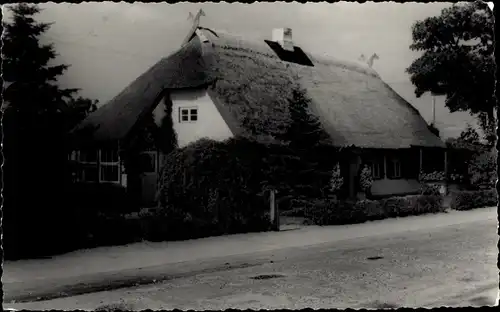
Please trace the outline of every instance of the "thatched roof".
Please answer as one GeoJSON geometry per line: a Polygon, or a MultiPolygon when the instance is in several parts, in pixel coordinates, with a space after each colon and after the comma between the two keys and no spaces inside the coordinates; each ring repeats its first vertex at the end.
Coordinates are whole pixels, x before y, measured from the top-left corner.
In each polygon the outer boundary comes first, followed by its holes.
{"type": "Polygon", "coordinates": [[[444,147],[444,143],[429,131],[427,124],[417,110],[386,85],[373,70],[355,63],[348,63],[333,59],[325,59],[305,53],[315,66],[308,66],[282,61],[266,42],[250,41],[221,32],[200,28],[198,33],[202,33],[205,38],[196,36],[172,55],[163,59],[138,78],[116,97],[87,118],[77,129],[92,127],[94,140],[118,140],[124,138],[143,115],[151,112],[165,91],[180,89],[205,87],[233,133],[268,141],[272,141],[285,131],[291,120],[288,107],[294,89],[303,89],[310,100],[309,113],[318,117],[325,132],[329,134],[335,146],[354,146],[362,148],[405,148],[413,146],[444,147]]]}

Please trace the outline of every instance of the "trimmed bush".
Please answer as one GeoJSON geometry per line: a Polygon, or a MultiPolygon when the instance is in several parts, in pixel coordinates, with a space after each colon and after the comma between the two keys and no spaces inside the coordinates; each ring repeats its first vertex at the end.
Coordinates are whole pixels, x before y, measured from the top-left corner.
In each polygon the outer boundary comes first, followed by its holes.
{"type": "Polygon", "coordinates": [[[410,196],[398,197],[393,197],[386,199],[381,200],[381,203],[384,208],[383,209],[388,217],[403,217],[413,215],[418,215],[428,213],[435,213],[442,212],[446,209],[443,206],[443,196],[439,195],[408,195],[410,196]]]}
{"type": "Polygon", "coordinates": [[[351,223],[357,223],[366,221],[364,217],[352,202],[333,200],[318,200],[314,202],[304,210],[304,216],[314,224],[319,225],[337,225],[351,223]]]}
{"type": "Polygon", "coordinates": [[[251,141],[231,139],[224,142],[202,139],[172,153],[168,156],[160,178],[160,188],[158,196],[159,208],[156,218],[165,221],[157,226],[157,230],[151,231],[151,239],[158,240],[183,239],[242,232],[259,231],[267,230],[271,227],[267,215],[269,206],[263,182],[265,165],[261,156],[266,154],[266,147],[251,141]]]}
{"type": "Polygon", "coordinates": [[[441,194],[439,185],[430,184],[424,184],[421,186],[420,193],[422,195],[429,195],[440,196],[441,194]]]}
{"type": "Polygon", "coordinates": [[[380,201],[372,200],[361,200],[356,203],[356,209],[360,211],[363,211],[365,215],[367,220],[376,220],[383,219],[387,217],[385,210],[380,201]]]}
{"type": "Polygon", "coordinates": [[[450,205],[452,209],[457,210],[468,210],[476,208],[488,207],[497,205],[497,193],[495,189],[490,190],[472,191],[460,191],[452,194],[452,200],[450,205]]]}
{"type": "Polygon", "coordinates": [[[356,203],[337,201],[320,200],[315,202],[310,206],[305,209],[305,217],[310,219],[315,225],[329,225],[350,224],[359,223],[371,220],[377,220],[389,217],[403,217],[407,216],[441,212],[445,210],[443,206],[443,197],[435,195],[413,195],[402,197],[393,197],[381,200],[363,200],[356,203]]]}

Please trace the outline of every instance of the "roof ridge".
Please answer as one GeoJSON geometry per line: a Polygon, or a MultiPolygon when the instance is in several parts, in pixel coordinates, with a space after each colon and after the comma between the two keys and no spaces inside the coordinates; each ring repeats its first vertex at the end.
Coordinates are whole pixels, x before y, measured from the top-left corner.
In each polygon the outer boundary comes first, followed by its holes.
{"type": "MultiPolygon", "coordinates": [[[[314,62],[343,68],[376,77],[380,77],[378,73],[374,69],[355,61],[344,60],[328,55],[328,58],[302,49],[307,56],[314,62]]],[[[230,47],[230,45],[217,44],[217,41],[224,40],[223,36],[230,37],[226,39],[236,39],[249,44],[260,46],[266,50],[268,50],[268,52],[259,51],[250,47],[250,46],[243,48],[246,50],[251,50],[252,52],[267,56],[275,55],[273,51],[265,44],[265,40],[258,40],[255,38],[249,38],[237,33],[227,32],[229,31],[215,29],[206,27],[199,27],[199,29],[209,32],[217,38],[217,39],[210,41],[217,46],[223,47],[225,46],[230,47]]]]}

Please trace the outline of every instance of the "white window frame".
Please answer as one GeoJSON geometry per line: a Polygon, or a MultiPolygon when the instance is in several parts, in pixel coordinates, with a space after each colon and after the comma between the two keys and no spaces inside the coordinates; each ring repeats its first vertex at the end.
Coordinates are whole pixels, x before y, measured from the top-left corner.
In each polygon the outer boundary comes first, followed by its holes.
{"type": "Polygon", "coordinates": [[[99,160],[98,169],[99,167],[98,173],[99,171],[99,182],[118,183],[120,183],[120,177],[121,173],[120,166],[120,159],[118,154],[118,150],[113,149],[103,150],[99,149],[98,152],[99,160]],[[103,178],[102,175],[102,170],[103,166],[116,166],[117,175],[116,180],[108,180],[103,178]],[[116,161],[107,161],[102,159],[103,152],[107,152],[116,153],[116,161]]]}
{"type": "MultiPolygon", "coordinates": [[[[90,161],[83,161],[81,157],[82,153],[82,150],[75,151],[76,159],[79,165],[88,166],[95,166],[97,170],[97,181],[91,181],[86,179],[84,169],[82,172],[82,176],[79,178],[77,174],[77,179],[79,182],[94,183],[121,183],[121,172],[120,159],[119,154],[117,154],[117,161],[111,161],[103,160],[101,156],[103,154],[101,149],[97,149],[97,157],[96,161],[88,162],[90,161]],[[102,166],[116,166],[118,174],[116,180],[111,180],[103,179],[102,174],[102,166]]],[[[118,149],[105,150],[110,151],[118,153],[118,149]]]]}
{"type": "Polygon", "coordinates": [[[193,106],[189,107],[179,107],[179,123],[194,123],[198,121],[199,119],[199,110],[197,106],[193,106]],[[182,119],[183,115],[183,111],[187,111],[188,120],[187,121],[182,119]],[[193,118],[191,117],[196,116],[196,120],[191,119],[193,118]],[[196,113],[192,113],[192,110],[196,110],[196,113]]]}
{"type": "Polygon", "coordinates": [[[86,179],[85,174],[85,170],[82,170],[82,177],[77,179],[80,180],[78,181],[85,182],[94,183],[99,182],[100,178],[99,169],[99,163],[98,165],[99,159],[99,151],[97,150],[96,156],[96,160],[94,161],[86,161],[82,160],[82,152],[80,149],[76,154],[76,159],[79,165],[96,167],[98,173],[97,181],[91,181],[86,179]]]}
{"type": "Polygon", "coordinates": [[[393,178],[400,178],[402,177],[401,172],[401,163],[398,159],[394,159],[392,160],[393,168],[393,178]]]}

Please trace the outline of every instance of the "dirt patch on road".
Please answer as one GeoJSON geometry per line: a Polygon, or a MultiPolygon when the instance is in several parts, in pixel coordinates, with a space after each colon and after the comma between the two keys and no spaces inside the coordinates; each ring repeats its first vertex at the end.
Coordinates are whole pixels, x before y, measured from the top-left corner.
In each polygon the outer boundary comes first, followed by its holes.
{"type": "Polygon", "coordinates": [[[286,277],[285,275],[277,274],[266,274],[262,275],[258,275],[253,277],[251,277],[251,279],[260,280],[273,279],[278,278],[282,278],[286,277]]]}

